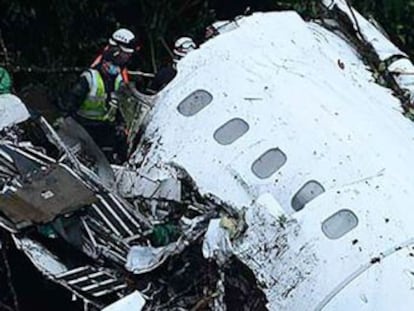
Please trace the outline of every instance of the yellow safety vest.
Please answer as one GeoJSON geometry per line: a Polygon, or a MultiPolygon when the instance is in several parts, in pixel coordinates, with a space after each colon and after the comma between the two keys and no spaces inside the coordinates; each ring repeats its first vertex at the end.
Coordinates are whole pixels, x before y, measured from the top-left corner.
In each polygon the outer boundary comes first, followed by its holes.
{"type": "MultiPolygon", "coordinates": [[[[115,119],[115,113],[114,109],[110,107],[107,101],[108,94],[106,93],[105,86],[103,79],[101,75],[98,70],[90,69],[86,71],[80,76],[87,78],[86,79],[89,85],[89,92],[86,99],[81,105],[77,113],[80,116],[84,118],[99,121],[106,121],[113,122],[115,119]]],[[[115,80],[115,84],[114,91],[118,90],[122,81],[121,75],[118,75],[115,80]]]]}

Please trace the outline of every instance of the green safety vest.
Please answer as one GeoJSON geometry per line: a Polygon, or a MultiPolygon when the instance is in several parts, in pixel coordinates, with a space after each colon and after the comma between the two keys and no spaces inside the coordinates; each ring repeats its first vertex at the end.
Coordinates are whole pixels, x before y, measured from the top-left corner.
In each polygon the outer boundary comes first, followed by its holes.
{"type": "MultiPolygon", "coordinates": [[[[89,92],[85,101],[81,105],[77,112],[78,115],[84,118],[99,121],[107,121],[111,122],[115,121],[116,107],[111,107],[107,102],[107,98],[108,96],[105,89],[105,85],[102,77],[98,70],[90,69],[86,71],[80,76],[87,78],[86,79],[89,85],[89,92]]],[[[121,75],[118,75],[115,80],[115,84],[114,91],[116,92],[119,88],[122,81],[121,75]]]]}

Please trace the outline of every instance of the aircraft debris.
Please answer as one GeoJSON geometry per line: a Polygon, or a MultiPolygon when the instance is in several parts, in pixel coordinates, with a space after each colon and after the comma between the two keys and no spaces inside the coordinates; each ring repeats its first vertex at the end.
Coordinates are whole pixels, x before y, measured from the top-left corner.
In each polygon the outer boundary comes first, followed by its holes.
{"type": "Polygon", "coordinates": [[[103,309],[102,311],[131,311],[129,310],[141,311],[143,308],[145,304],[145,300],[142,296],[138,291],[134,291],[134,292],[103,309]]]}
{"type": "Polygon", "coordinates": [[[405,165],[412,157],[412,125],[400,113],[409,111],[414,91],[410,78],[403,75],[414,68],[408,58],[377,29],[351,8],[345,0],[323,1],[328,19],[306,21],[294,12],[255,13],[228,23],[216,24],[217,35],[178,63],[178,76],[155,97],[138,99],[145,108],[136,110],[129,124],[137,138],[129,139],[131,157],[124,166],[111,166],[87,134],[71,119],[63,119],[56,130],[42,117],[28,117],[20,102],[0,105],[6,113],[0,115],[0,226],[12,236],[16,245],[45,276],[62,285],[93,308],[113,311],[133,308],[139,310],[255,310],[356,309],[374,302],[378,291],[382,310],[395,308],[397,299],[414,303],[411,290],[402,279],[390,276],[412,268],[411,252],[413,215],[405,209],[414,199],[410,190],[414,182],[405,165]],[[388,90],[374,82],[372,71],[378,74],[376,82],[384,82],[388,90]],[[347,299],[361,296],[361,288],[371,290],[361,299],[347,299]],[[392,284],[393,288],[388,292],[383,284],[392,284]],[[358,243],[364,247],[351,247],[358,243]]]}

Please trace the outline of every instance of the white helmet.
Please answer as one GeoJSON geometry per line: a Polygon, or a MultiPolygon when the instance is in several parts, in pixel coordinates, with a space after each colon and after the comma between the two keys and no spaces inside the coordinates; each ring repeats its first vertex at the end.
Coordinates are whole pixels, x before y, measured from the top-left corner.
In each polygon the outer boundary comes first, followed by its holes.
{"type": "Polygon", "coordinates": [[[130,30],[123,28],[116,30],[112,35],[112,36],[109,40],[109,44],[116,46],[120,46],[123,51],[131,53],[135,50],[133,46],[135,41],[135,36],[130,30]]]}
{"type": "Polygon", "coordinates": [[[197,47],[193,40],[189,37],[182,37],[178,39],[177,39],[174,46],[174,50],[173,51],[176,56],[183,57],[188,53],[193,50],[197,48],[197,47]]]}

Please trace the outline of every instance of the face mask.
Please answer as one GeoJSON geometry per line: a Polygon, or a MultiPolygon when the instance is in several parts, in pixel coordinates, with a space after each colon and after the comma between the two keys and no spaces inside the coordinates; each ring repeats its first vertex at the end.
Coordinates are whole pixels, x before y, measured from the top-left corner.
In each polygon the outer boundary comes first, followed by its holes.
{"type": "Polygon", "coordinates": [[[120,46],[110,46],[108,47],[107,47],[103,54],[103,59],[108,62],[110,62],[116,65],[117,66],[122,67],[126,66],[132,55],[132,53],[124,51],[124,49],[120,46]]]}
{"type": "Polygon", "coordinates": [[[119,74],[119,70],[118,66],[115,65],[111,63],[107,63],[103,66],[105,66],[105,70],[109,75],[114,76],[119,74]]]}

